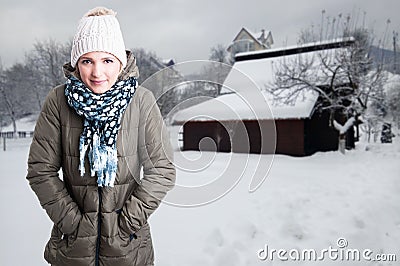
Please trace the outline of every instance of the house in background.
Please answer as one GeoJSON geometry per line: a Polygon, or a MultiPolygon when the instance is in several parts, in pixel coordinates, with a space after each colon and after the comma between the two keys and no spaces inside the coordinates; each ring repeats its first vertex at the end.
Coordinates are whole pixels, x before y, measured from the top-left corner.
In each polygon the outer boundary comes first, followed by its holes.
{"type": "Polygon", "coordinates": [[[254,33],[247,29],[243,27],[236,36],[233,40],[231,44],[228,46],[227,51],[231,54],[232,58],[238,53],[245,52],[258,51],[268,49],[270,49],[274,42],[271,31],[269,31],[262,29],[260,32],[254,33]]]}
{"type": "Polygon", "coordinates": [[[166,67],[174,66],[175,64],[174,59],[165,59],[161,60],[161,61],[157,59],[152,56],[150,56],[148,60],[156,69],[161,70],[165,68],[166,67]]]}
{"type": "MultiPolygon", "coordinates": [[[[227,152],[260,153],[269,154],[275,153],[296,156],[307,156],[319,151],[332,151],[338,149],[339,139],[339,132],[330,126],[330,115],[328,111],[317,112],[316,107],[320,99],[318,94],[313,90],[305,91],[302,97],[298,97],[295,102],[287,103],[276,101],[273,95],[264,88],[274,80],[274,65],[281,60],[289,60],[299,55],[309,57],[317,56],[322,51],[329,53],[336,49],[345,49],[344,46],[351,45],[351,42],[337,41],[290,48],[268,50],[238,55],[236,62],[224,83],[224,90],[225,94],[218,97],[178,112],[174,118],[175,122],[183,125],[183,150],[205,150],[227,152]]],[[[357,139],[353,125],[346,133],[346,144],[347,148],[353,148],[357,139]]]]}

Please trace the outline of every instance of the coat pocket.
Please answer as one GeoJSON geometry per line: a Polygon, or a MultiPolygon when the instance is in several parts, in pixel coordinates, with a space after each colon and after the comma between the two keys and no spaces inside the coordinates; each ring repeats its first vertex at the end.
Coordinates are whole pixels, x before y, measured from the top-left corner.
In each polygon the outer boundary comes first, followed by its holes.
{"type": "Polygon", "coordinates": [[[138,243],[137,249],[137,254],[138,254],[135,265],[154,265],[154,253],[151,235],[150,228],[148,224],[145,224],[137,233],[138,239],[140,239],[140,243],[138,243]]]}
{"type": "Polygon", "coordinates": [[[78,259],[86,257],[94,257],[95,252],[96,248],[97,234],[97,230],[96,226],[92,226],[97,224],[96,215],[94,214],[84,214],[78,226],[75,231],[70,234],[64,234],[59,242],[57,249],[57,262],[63,261],[64,262],[68,261],[72,259],[78,259]]]}
{"type": "Polygon", "coordinates": [[[137,239],[137,235],[134,233],[126,233],[123,229],[119,228],[118,229],[118,235],[120,239],[123,246],[127,246],[130,245],[131,242],[137,239]]]}
{"type": "Polygon", "coordinates": [[[56,225],[55,226],[54,224],[51,232],[51,236],[45,248],[44,255],[45,260],[50,264],[54,264],[56,263],[57,255],[57,251],[61,241],[62,241],[62,232],[58,229],[56,225]]]}
{"type": "Polygon", "coordinates": [[[149,225],[145,224],[139,231],[134,234],[129,234],[125,232],[120,228],[119,229],[120,238],[129,248],[129,252],[126,257],[128,261],[129,261],[134,265],[140,266],[149,265],[154,265],[154,253],[150,231],[149,225]]]}

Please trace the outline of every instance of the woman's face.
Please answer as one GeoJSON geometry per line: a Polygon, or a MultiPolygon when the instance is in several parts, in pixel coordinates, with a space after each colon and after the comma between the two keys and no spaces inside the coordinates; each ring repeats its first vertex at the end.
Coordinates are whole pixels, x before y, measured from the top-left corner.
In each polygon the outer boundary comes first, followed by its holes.
{"type": "Polygon", "coordinates": [[[97,94],[103,93],[109,90],[115,83],[117,79],[120,72],[122,66],[120,62],[116,57],[111,54],[104,52],[90,52],[83,55],[79,58],[77,66],[82,80],[90,90],[97,94]]]}

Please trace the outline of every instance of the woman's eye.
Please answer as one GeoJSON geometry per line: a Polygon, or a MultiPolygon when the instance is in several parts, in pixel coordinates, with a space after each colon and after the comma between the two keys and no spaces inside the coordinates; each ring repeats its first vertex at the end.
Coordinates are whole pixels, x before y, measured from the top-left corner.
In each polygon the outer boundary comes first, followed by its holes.
{"type": "Polygon", "coordinates": [[[113,63],[113,60],[109,59],[107,59],[106,58],[105,63],[113,63]]]}
{"type": "Polygon", "coordinates": [[[88,64],[92,62],[89,60],[85,59],[80,62],[83,64],[88,64]]]}

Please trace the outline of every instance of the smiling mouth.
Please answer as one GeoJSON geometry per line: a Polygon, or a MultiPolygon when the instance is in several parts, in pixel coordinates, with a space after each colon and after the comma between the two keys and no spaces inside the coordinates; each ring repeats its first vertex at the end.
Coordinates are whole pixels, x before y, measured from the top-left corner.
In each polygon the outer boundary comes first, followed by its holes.
{"type": "Polygon", "coordinates": [[[97,81],[95,80],[91,80],[91,83],[95,85],[100,85],[104,83],[106,81],[104,80],[97,81]]]}

